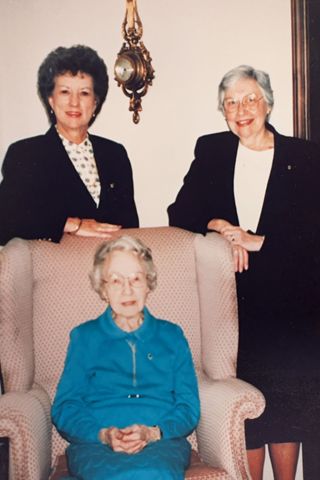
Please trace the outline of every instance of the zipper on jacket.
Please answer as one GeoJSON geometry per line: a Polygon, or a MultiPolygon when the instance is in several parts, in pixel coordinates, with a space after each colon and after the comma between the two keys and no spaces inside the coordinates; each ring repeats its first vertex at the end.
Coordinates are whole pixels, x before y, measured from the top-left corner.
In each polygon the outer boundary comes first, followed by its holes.
{"type": "Polygon", "coordinates": [[[136,344],[128,340],[126,340],[131,350],[132,354],[132,370],[133,382],[133,386],[135,387],[137,386],[136,369],[136,344]]]}

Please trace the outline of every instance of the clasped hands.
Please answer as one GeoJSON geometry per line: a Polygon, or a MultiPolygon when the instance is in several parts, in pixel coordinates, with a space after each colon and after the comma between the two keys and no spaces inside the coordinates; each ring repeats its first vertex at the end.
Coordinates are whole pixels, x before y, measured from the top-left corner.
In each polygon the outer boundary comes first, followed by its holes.
{"type": "Polygon", "coordinates": [[[240,273],[249,268],[249,252],[256,252],[260,250],[264,241],[264,236],[249,233],[238,226],[233,225],[227,221],[222,219],[213,219],[208,222],[207,228],[216,231],[229,241],[232,247],[234,263],[234,271],[240,273]]]}
{"type": "Polygon", "coordinates": [[[102,443],[109,445],[115,452],[123,452],[129,454],[134,454],[140,452],[148,443],[160,440],[161,436],[159,426],[151,427],[135,424],[124,428],[110,427],[101,429],[99,433],[99,437],[102,443]]]}

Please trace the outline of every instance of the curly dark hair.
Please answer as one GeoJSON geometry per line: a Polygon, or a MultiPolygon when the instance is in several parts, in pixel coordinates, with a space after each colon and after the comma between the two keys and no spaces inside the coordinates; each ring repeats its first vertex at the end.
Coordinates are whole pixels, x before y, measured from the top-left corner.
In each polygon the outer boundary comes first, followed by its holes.
{"type": "Polygon", "coordinates": [[[56,124],[56,118],[51,109],[48,99],[52,94],[55,84],[55,77],[69,72],[73,75],[76,75],[80,72],[90,75],[93,79],[94,91],[97,103],[95,115],[91,120],[89,126],[94,122],[95,118],[99,113],[105,100],[108,90],[108,79],[107,68],[103,60],[98,56],[97,52],[88,46],[80,45],[76,45],[69,48],[63,47],[59,47],[49,53],[40,66],[38,72],[38,93],[45,107],[49,119],[52,124],[56,124]]]}

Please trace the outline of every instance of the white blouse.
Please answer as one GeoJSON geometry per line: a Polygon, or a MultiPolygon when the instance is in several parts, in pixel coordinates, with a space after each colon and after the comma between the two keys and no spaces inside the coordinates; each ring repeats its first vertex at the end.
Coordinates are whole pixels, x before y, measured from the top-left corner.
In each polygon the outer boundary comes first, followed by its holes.
{"type": "Polygon", "coordinates": [[[88,136],[82,143],[78,144],[72,142],[68,140],[57,130],[57,131],[65,149],[74,167],[98,207],[100,199],[101,186],[93,151],[93,147],[88,136]]]}
{"type": "Polygon", "coordinates": [[[234,195],[240,227],[246,230],[250,230],[256,233],[262,209],[273,160],[274,148],[261,151],[252,150],[244,146],[239,142],[236,160],[234,178],[234,195]]]}

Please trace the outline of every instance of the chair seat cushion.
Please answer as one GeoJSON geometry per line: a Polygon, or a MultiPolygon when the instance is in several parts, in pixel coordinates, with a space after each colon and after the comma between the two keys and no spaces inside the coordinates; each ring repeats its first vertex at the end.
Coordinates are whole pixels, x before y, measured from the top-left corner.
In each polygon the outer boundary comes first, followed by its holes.
{"type": "MultiPolygon", "coordinates": [[[[212,467],[207,464],[203,462],[198,453],[192,449],[191,462],[190,466],[186,472],[185,479],[192,480],[227,480],[231,478],[229,476],[224,469],[212,467]]],[[[59,480],[64,477],[69,475],[67,463],[66,455],[61,455],[57,457],[51,474],[49,480],[59,480]]]]}

